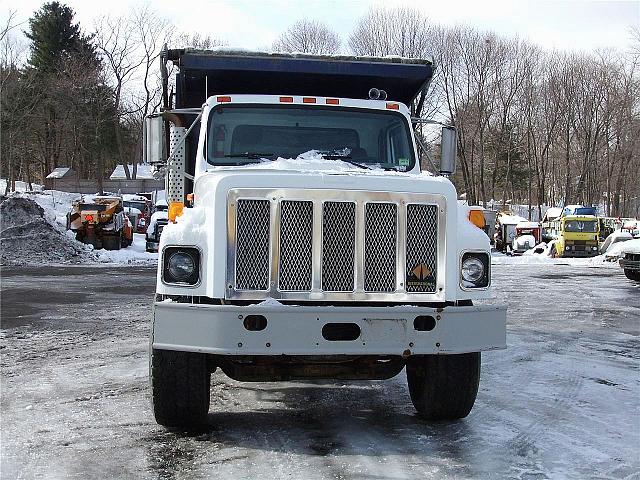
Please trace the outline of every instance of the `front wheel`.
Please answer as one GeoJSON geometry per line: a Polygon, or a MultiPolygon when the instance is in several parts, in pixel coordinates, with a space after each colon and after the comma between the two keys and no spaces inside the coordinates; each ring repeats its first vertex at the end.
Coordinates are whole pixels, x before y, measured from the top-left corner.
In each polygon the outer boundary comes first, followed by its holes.
{"type": "Polygon", "coordinates": [[[631,280],[638,281],[640,281],[640,271],[627,269],[624,269],[624,273],[627,278],[631,280]]]}
{"type": "Polygon", "coordinates": [[[479,385],[481,358],[480,351],[466,354],[444,355],[422,355],[409,358],[406,368],[406,372],[411,400],[420,417],[430,420],[452,420],[466,417],[474,405],[479,385]]]}
{"type": "Polygon", "coordinates": [[[152,391],[153,408],[156,421],[162,426],[177,428],[195,428],[205,425],[210,403],[210,384],[211,376],[207,366],[207,359],[206,354],[153,349],[151,353],[150,372],[152,391]]]}

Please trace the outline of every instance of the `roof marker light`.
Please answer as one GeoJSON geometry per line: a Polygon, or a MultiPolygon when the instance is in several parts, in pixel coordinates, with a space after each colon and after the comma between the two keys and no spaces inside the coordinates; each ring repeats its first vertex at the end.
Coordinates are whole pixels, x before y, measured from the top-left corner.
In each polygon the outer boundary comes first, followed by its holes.
{"type": "Polygon", "coordinates": [[[333,98],[327,98],[325,102],[326,104],[331,105],[339,105],[339,99],[333,98]]]}
{"type": "Polygon", "coordinates": [[[293,97],[289,96],[281,96],[279,100],[283,103],[293,103],[293,97]]]}
{"type": "Polygon", "coordinates": [[[303,97],[303,103],[316,103],[316,98],[312,97],[303,97]]]}
{"type": "Polygon", "coordinates": [[[399,110],[399,105],[395,103],[387,103],[386,106],[387,109],[398,110],[399,110]]]}
{"type": "Polygon", "coordinates": [[[229,96],[218,96],[217,98],[217,102],[222,103],[227,102],[231,102],[231,97],[229,96]]]}

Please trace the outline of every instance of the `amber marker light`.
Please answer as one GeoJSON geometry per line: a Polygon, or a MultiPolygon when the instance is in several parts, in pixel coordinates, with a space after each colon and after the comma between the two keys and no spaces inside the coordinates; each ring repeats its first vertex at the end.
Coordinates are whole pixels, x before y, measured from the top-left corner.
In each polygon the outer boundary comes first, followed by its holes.
{"type": "Polygon", "coordinates": [[[470,210],[469,214],[469,218],[470,222],[477,226],[478,228],[483,229],[485,228],[486,224],[485,218],[483,213],[482,210],[470,210]]]}
{"type": "Polygon", "coordinates": [[[316,98],[312,97],[303,97],[303,103],[316,103],[316,98]]]}
{"type": "Polygon", "coordinates": [[[386,106],[387,109],[395,110],[399,110],[399,105],[394,103],[387,103],[386,106]]]}
{"type": "Polygon", "coordinates": [[[331,98],[327,98],[325,102],[326,104],[331,105],[339,105],[339,99],[331,98]]]}
{"type": "Polygon", "coordinates": [[[279,100],[280,100],[281,103],[293,103],[293,97],[289,96],[281,96],[279,100]]]}
{"type": "Polygon", "coordinates": [[[217,102],[222,103],[231,102],[231,97],[229,96],[218,96],[217,98],[217,102]]]}
{"type": "Polygon", "coordinates": [[[184,203],[182,202],[172,202],[169,204],[168,215],[168,219],[173,223],[175,223],[177,218],[183,214],[184,207],[184,203]]]}

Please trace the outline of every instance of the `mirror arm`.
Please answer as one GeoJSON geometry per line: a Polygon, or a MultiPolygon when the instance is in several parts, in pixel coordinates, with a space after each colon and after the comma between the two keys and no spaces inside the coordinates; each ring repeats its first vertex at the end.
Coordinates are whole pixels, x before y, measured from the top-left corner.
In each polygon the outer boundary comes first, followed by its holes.
{"type": "Polygon", "coordinates": [[[414,137],[420,148],[427,158],[429,163],[433,169],[433,174],[437,176],[439,175],[439,172],[437,168],[436,168],[432,158],[428,152],[427,148],[418,135],[414,135],[414,137]]]}
{"type": "MultiPolygon", "coordinates": [[[[177,147],[183,144],[185,140],[194,127],[202,117],[202,111],[201,109],[196,118],[192,123],[183,136],[179,139],[174,148],[173,152],[177,152],[177,147]]],[[[173,153],[167,158],[166,163],[168,164],[174,157],[174,153],[173,153]]],[[[170,113],[176,112],[175,110],[170,113]]],[[[188,178],[187,174],[184,175],[188,178]]],[[[189,178],[193,180],[193,177],[189,178]]]]}

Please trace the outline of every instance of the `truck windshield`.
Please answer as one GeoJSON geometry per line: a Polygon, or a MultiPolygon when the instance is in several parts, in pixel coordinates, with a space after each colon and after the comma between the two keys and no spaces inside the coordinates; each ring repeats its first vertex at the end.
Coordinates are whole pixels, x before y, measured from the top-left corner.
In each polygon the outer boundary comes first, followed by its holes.
{"type": "Polygon", "coordinates": [[[366,167],[379,166],[383,168],[404,171],[410,170],[415,163],[408,122],[403,115],[397,112],[333,107],[290,105],[257,106],[253,105],[219,105],[210,112],[207,141],[207,161],[214,165],[238,165],[281,158],[295,158],[304,153],[314,150],[328,160],[343,160],[366,167]]]}
{"type": "Polygon", "coordinates": [[[569,220],[565,222],[565,231],[570,232],[593,233],[597,232],[597,221],[569,220]]]}

